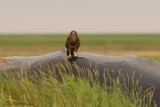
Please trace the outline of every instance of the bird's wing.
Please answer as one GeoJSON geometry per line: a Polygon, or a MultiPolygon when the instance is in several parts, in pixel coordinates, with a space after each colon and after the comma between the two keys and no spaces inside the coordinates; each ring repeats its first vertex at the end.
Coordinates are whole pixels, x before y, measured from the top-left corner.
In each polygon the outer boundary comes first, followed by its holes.
{"type": "Polygon", "coordinates": [[[77,48],[81,47],[80,46],[80,41],[79,37],[76,38],[77,48]]]}
{"type": "Polygon", "coordinates": [[[71,39],[72,38],[68,36],[65,44],[66,48],[70,47],[69,46],[69,43],[71,39]]]}

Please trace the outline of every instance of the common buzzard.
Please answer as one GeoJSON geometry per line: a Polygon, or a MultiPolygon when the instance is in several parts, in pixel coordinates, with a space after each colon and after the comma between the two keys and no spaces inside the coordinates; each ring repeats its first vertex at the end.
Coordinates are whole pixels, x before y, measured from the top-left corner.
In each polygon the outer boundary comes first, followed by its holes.
{"type": "Polygon", "coordinates": [[[76,54],[80,45],[80,41],[78,35],[76,31],[71,31],[70,35],[68,36],[66,41],[65,45],[67,49],[67,54],[68,58],[71,58],[72,56],[73,51],[74,53],[74,57],[78,57],[77,56],[76,54]]]}

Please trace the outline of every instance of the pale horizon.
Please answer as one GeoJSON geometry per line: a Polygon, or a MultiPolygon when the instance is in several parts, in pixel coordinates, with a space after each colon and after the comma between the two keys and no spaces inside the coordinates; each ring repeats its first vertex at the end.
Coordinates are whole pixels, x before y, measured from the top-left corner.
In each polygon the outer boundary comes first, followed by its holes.
{"type": "Polygon", "coordinates": [[[158,0],[136,0],[132,1],[126,0],[111,0],[113,1],[107,0],[80,0],[82,1],[70,0],[65,1],[59,0],[29,0],[25,1],[19,0],[7,0],[3,1],[0,1],[0,34],[16,34],[14,33],[23,34],[43,34],[48,33],[46,34],[59,33],[68,33],[72,30],[76,30],[79,33],[103,33],[101,34],[108,33],[160,33],[160,5],[159,7],[160,1],[158,0]]]}

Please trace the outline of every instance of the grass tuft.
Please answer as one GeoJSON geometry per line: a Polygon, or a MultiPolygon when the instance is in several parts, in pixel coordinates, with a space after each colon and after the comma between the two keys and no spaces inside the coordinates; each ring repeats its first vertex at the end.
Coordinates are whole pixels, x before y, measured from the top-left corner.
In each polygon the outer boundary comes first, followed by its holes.
{"type": "MultiPolygon", "coordinates": [[[[118,77],[114,78],[106,71],[104,73],[104,79],[105,83],[109,82],[113,85],[100,84],[98,79],[99,75],[99,71],[95,68],[96,69],[91,69],[81,68],[77,65],[73,63],[74,67],[73,69],[71,65],[67,61],[65,65],[57,62],[51,66],[47,66],[46,68],[48,72],[44,72],[38,69],[38,73],[35,71],[29,71],[33,74],[27,73],[22,76],[22,71],[16,74],[6,73],[7,76],[1,76],[0,81],[0,107],[7,106],[16,106],[18,105],[23,106],[48,107],[52,106],[57,107],[71,107],[69,106],[76,107],[139,107],[141,106],[146,107],[150,107],[153,94],[154,91],[148,91],[151,89],[146,90],[146,95],[142,97],[140,94],[141,92],[141,88],[137,89],[136,86],[138,86],[138,79],[134,84],[133,90],[129,90],[126,85],[122,83],[121,78],[120,72],[118,77]],[[76,75],[72,72],[74,68],[75,68],[77,72],[76,75]],[[149,102],[145,102],[146,97],[148,96],[149,102]],[[59,76],[62,79],[59,82],[59,76]],[[108,77],[105,76],[108,73],[108,77]]],[[[127,77],[126,80],[124,78],[123,81],[127,81],[127,77]]]]}

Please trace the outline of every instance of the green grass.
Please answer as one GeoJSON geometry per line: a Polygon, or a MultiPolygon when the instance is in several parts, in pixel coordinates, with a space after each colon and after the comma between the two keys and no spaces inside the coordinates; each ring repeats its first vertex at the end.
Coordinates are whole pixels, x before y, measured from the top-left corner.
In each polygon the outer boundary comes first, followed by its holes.
{"type": "MultiPolygon", "coordinates": [[[[101,51],[102,53],[107,55],[109,51],[114,51],[118,52],[121,51],[123,56],[123,52],[128,51],[144,51],[144,55],[137,55],[139,56],[148,58],[152,58],[159,62],[160,62],[160,56],[159,54],[155,56],[146,54],[146,51],[152,52],[153,51],[160,51],[160,34],[92,34],[94,35],[88,34],[79,34],[81,42],[81,45],[79,49],[80,52],[89,52],[102,54],[101,51]]],[[[64,45],[68,34],[55,34],[35,35],[28,34],[24,35],[0,35],[0,55],[1,57],[10,56],[27,56],[40,55],[65,49],[64,45]]]]}
{"type": "MultiPolygon", "coordinates": [[[[61,71],[64,70],[64,71],[67,69],[64,69],[64,65],[57,63],[58,68],[60,73],[62,77],[62,82],[59,81],[52,76],[54,75],[55,77],[55,70],[48,70],[49,74],[47,78],[43,72],[44,71],[40,71],[40,75],[37,77],[36,72],[35,75],[31,75],[27,74],[21,78],[18,73],[18,82],[14,74],[14,76],[13,76],[11,71],[9,74],[4,74],[8,77],[6,78],[2,78],[1,76],[0,83],[0,105],[1,107],[6,106],[20,106],[49,107],[141,107],[139,106],[150,107],[151,105],[151,99],[148,100],[150,101],[145,103],[143,99],[140,99],[143,97],[140,97],[139,92],[136,88],[132,90],[130,94],[126,87],[124,91],[121,87],[123,85],[122,84],[117,76],[116,80],[111,78],[113,84],[112,86],[108,86],[104,84],[102,88],[100,85],[98,80],[94,81],[92,77],[91,73],[89,69],[83,69],[79,68],[76,64],[75,67],[77,68],[77,72],[80,74],[84,73],[84,71],[87,71],[89,75],[87,80],[81,76],[77,77],[76,81],[69,64],[67,62],[66,66],[67,66],[69,71],[70,71],[69,75],[61,71]],[[89,83],[92,82],[92,85],[89,83]]],[[[97,70],[95,70],[96,78],[99,78],[97,70]]],[[[152,93],[146,93],[146,97],[148,94],[152,99],[152,93]]],[[[108,81],[108,79],[105,80],[108,81]]],[[[125,86],[124,83],[123,86],[125,86]]]]}
{"type": "MultiPolygon", "coordinates": [[[[80,38],[81,44],[79,51],[84,52],[103,52],[107,54],[107,52],[114,51],[155,51],[153,50],[159,51],[160,49],[159,42],[160,44],[160,34],[92,34],[94,35],[88,34],[79,34],[80,38]]],[[[0,35],[0,52],[1,50],[0,56],[13,55],[40,55],[45,53],[52,52],[65,49],[65,44],[66,38],[69,34],[57,34],[34,35],[27,34],[25,35],[0,35]]]]}

